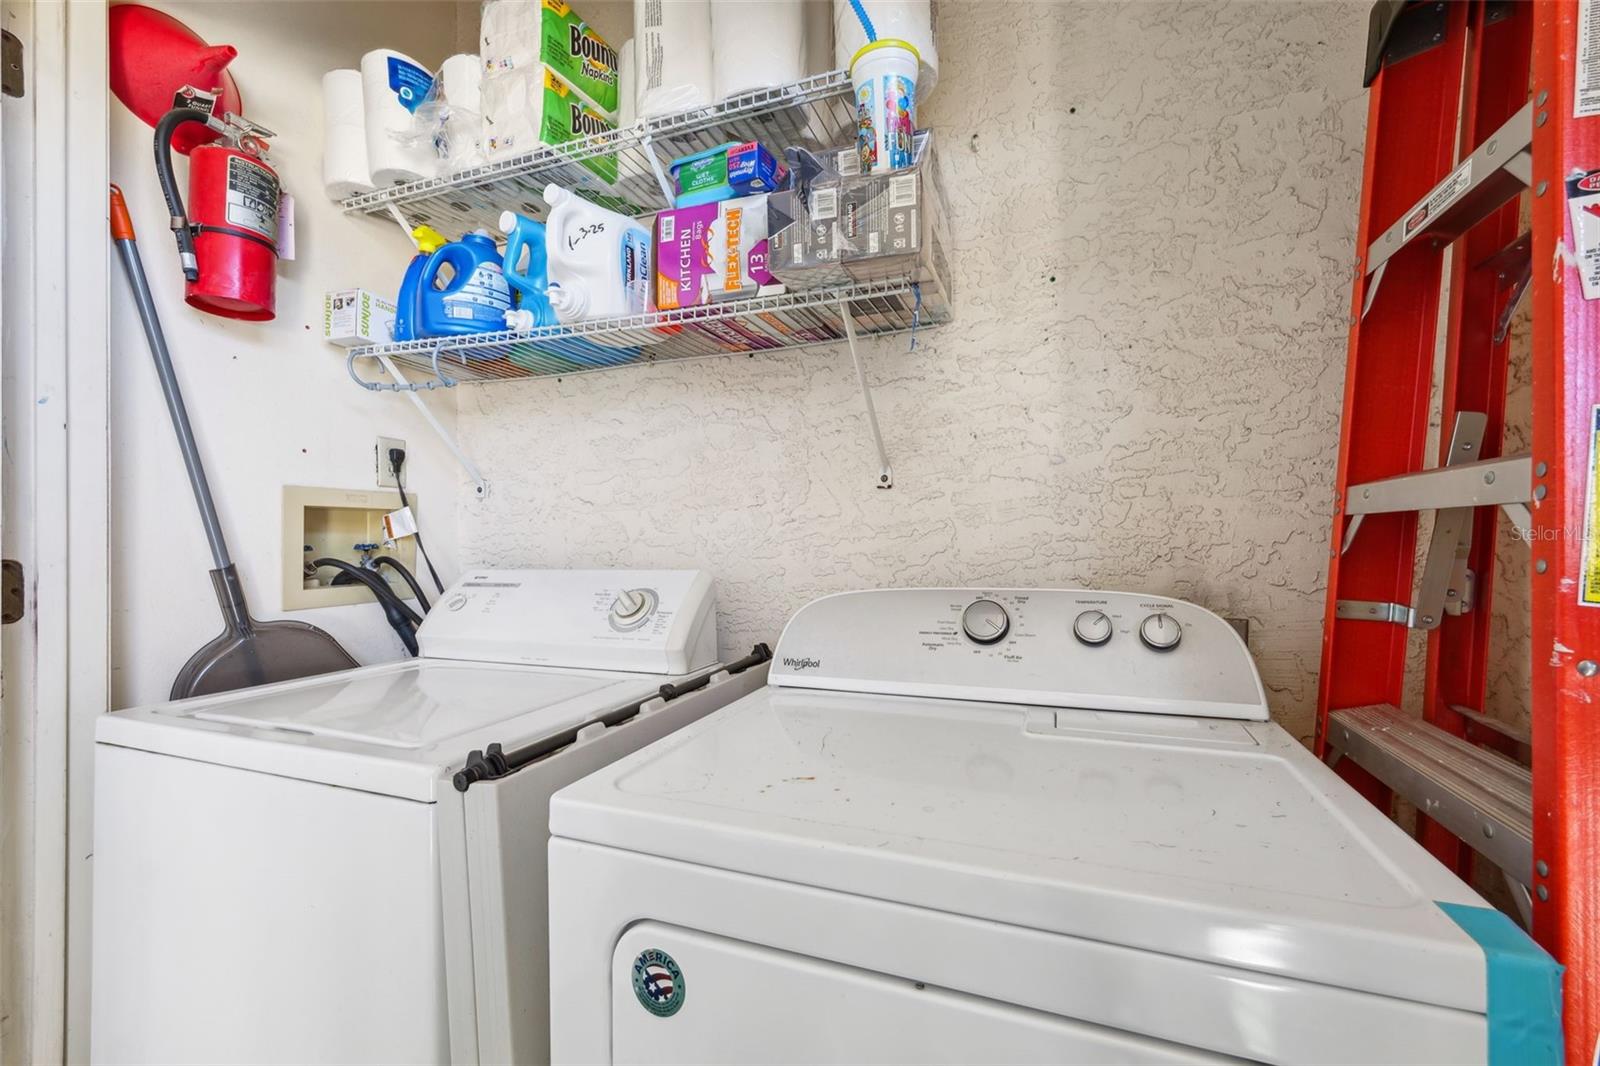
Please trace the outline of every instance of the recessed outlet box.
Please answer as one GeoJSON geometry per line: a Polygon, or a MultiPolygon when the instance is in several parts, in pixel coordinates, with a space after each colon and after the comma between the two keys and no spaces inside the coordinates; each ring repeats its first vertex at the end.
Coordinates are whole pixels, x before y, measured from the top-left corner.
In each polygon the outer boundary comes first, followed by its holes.
{"type": "MultiPolygon", "coordinates": [[[[396,438],[378,437],[374,451],[376,483],[380,487],[397,487],[397,479],[389,460],[389,450],[393,448],[406,449],[406,441],[396,438]]],[[[405,470],[404,460],[401,466],[402,474],[405,470]]]]}
{"type": "MultiPolygon", "coordinates": [[[[408,537],[384,546],[383,516],[399,507],[394,493],[372,490],[348,490],[287,485],[283,491],[283,607],[290,610],[375,602],[371,590],[361,585],[333,585],[337,569],[324,568],[309,576],[305,565],[318,558],[329,557],[359,565],[362,555],[359,544],[379,544],[372,556],[390,555],[414,574],[416,570],[415,538],[408,537]]],[[[390,566],[377,571],[401,598],[413,598],[413,592],[390,566]]],[[[409,496],[413,515],[418,514],[419,500],[415,495],[409,496]]]]}

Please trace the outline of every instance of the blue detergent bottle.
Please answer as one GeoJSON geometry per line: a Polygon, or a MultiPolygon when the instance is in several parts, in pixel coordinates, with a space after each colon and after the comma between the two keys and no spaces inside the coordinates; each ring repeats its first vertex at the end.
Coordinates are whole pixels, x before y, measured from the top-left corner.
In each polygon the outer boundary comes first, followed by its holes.
{"type": "Polygon", "coordinates": [[[511,308],[511,293],[504,276],[499,249],[486,231],[479,230],[466,234],[458,241],[445,244],[429,255],[419,278],[418,337],[433,337],[505,330],[505,315],[511,308]],[[438,284],[441,271],[447,264],[454,273],[442,286],[438,284]]]}
{"type": "Polygon", "coordinates": [[[439,248],[448,243],[448,238],[429,226],[421,225],[410,231],[418,252],[409,263],[396,300],[396,313],[392,328],[392,336],[394,341],[409,341],[417,339],[418,307],[422,271],[430,256],[439,248]]]}
{"type": "Polygon", "coordinates": [[[518,310],[506,320],[512,328],[525,331],[540,327],[558,325],[558,320],[547,295],[548,283],[545,224],[506,210],[500,217],[499,225],[506,238],[503,262],[503,273],[508,283],[518,294],[518,310]],[[525,271],[521,265],[525,249],[527,253],[527,266],[525,271]]]}

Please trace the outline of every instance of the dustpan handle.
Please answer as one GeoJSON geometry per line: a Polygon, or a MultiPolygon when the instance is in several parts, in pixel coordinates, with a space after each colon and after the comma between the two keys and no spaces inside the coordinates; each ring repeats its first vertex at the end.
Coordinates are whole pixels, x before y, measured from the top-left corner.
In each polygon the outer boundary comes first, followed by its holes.
{"type": "Polygon", "coordinates": [[[211,551],[215,571],[231,570],[231,561],[171,359],[139,254],[132,225],[120,190],[114,184],[111,188],[112,236],[124,266],[145,333],[211,551]]]}

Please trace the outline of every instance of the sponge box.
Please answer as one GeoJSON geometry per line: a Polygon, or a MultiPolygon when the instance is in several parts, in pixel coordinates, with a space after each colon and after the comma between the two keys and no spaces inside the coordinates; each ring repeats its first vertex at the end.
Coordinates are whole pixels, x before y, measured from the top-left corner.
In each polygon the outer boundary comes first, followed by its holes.
{"type": "Polygon", "coordinates": [[[615,121],[619,99],[619,56],[617,50],[600,37],[565,0],[486,0],[482,7],[480,27],[480,53],[485,75],[490,78],[543,67],[556,74],[609,120],[615,121]]]}
{"type": "Polygon", "coordinates": [[[357,288],[326,293],[324,300],[323,329],[325,341],[341,347],[356,347],[374,344],[385,344],[391,341],[396,309],[395,303],[368,290],[357,288]]]}

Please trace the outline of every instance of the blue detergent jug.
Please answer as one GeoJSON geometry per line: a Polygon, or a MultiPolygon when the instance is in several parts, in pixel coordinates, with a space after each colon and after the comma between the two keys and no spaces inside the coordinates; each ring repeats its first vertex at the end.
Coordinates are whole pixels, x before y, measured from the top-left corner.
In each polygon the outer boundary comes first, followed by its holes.
{"type": "Polygon", "coordinates": [[[511,294],[504,275],[499,250],[486,231],[479,230],[464,235],[461,239],[438,248],[427,260],[419,278],[418,337],[433,337],[505,330],[505,314],[511,309],[511,294]],[[454,275],[441,287],[437,284],[440,272],[448,264],[454,275]]]}
{"type": "Polygon", "coordinates": [[[499,225],[506,238],[502,270],[507,281],[518,293],[518,309],[526,314],[516,315],[516,328],[523,330],[557,325],[558,321],[547,294],[548,287],[546,233],[544,223],[507,211],[500,216],[499,225]],[[525,249],[527,253],[527,269],[520,267],[525,249]]]}
{"type": "Polygon", "coordinates": [[[441,247],[448,243],[448,238],[425,224],[411,230],[411,235],[418,249],[418,254],[413,257],[408,265],[396,301],[396,313],[392,328],[392,338],[396,341],[409,341],[417,339],[418,307],[422,271],[430,256],[441,247]]]}

